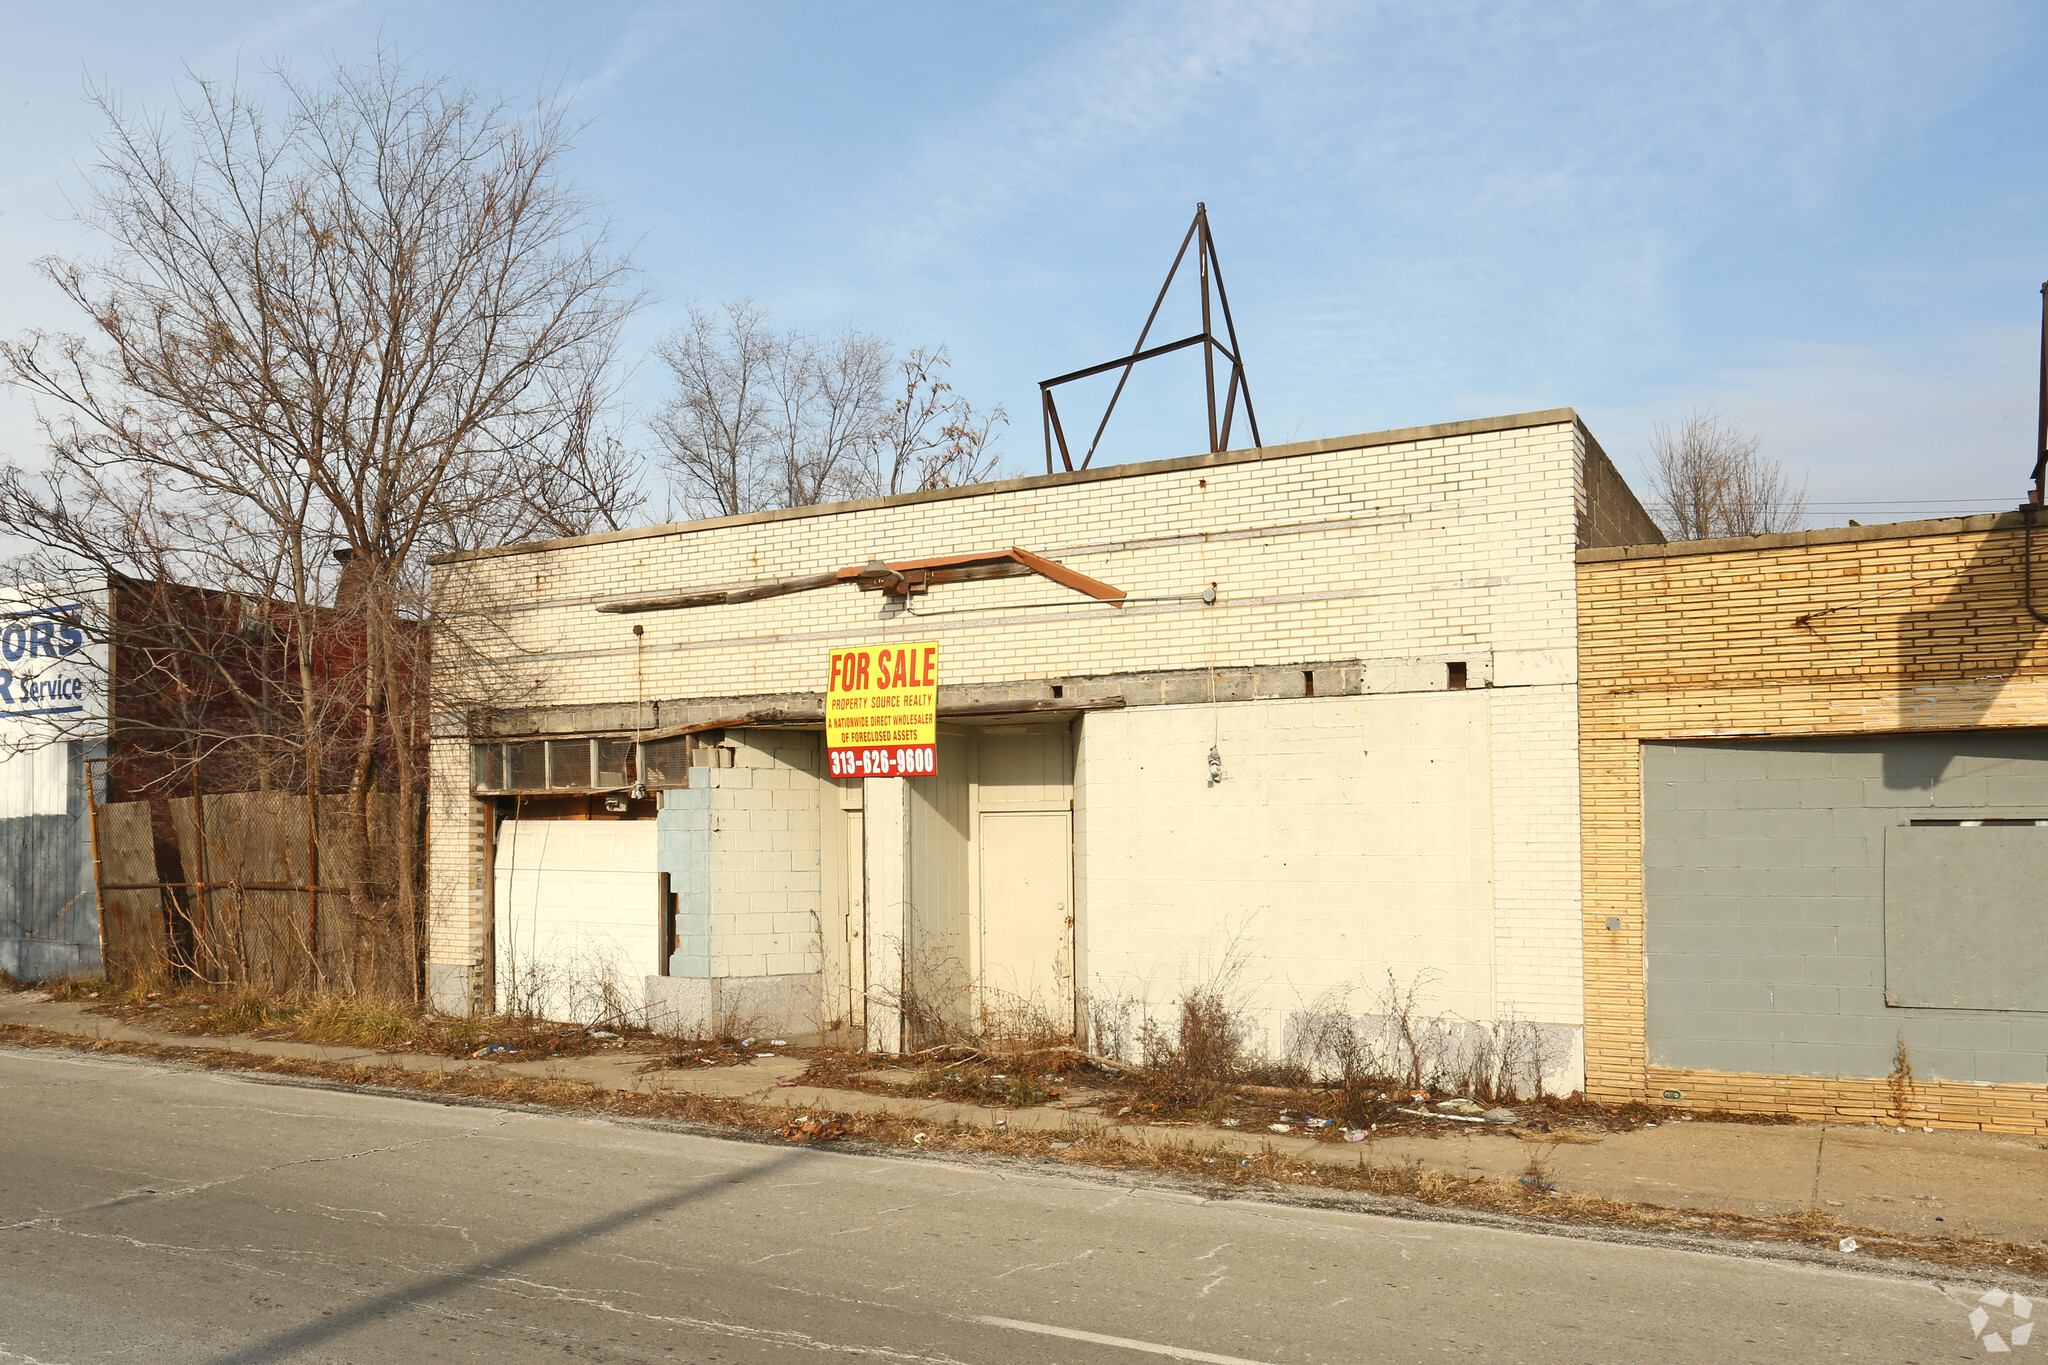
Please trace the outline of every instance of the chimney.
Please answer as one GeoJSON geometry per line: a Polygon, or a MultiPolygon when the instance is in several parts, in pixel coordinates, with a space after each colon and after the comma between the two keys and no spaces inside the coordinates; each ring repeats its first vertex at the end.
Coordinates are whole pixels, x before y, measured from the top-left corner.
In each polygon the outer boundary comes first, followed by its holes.
{"type": "Polygon", "coordinates": [[[378,562],[374,557],[363,554],[351,545],[334,549],[333,556],[342,566],[335,594],[335,609],[344,613],[355,613],[360,611],[369,595],[375,579],[375,570],[378,562]]]}

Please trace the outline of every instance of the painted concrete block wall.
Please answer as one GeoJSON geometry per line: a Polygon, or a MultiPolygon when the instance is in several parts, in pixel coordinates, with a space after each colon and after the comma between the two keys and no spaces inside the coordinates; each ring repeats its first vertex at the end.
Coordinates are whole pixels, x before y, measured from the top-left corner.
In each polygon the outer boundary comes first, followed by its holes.
{"type": "MultiPolygon", "coordinates": [[[[1492,873],[1494,994],[1493,1017],[1578,1025],[1583,1022],[1583,945],[1579,922],[1580,830],[1578,799],[1576,688],[1568,686],[1498,686],[1487,690],[1492,873]]],[[[1573,1061],[1574,1087],[1582,1082],[1581,1066],[1573,1061]]]]}
{"type": "Polygon", "coordinates": [[[822,749],[816,732],[746,730],[730,732],[722,745],[733,752],[731,767],[692,767],[690,788],[665,790],[655,817],[657,870],[667,872],[677,900],[678,949],[670,959],[670,976],[647,978],[646,992],[649,1026],[692,1037],[738,1029],[810,1036],[822,1023],[822,749]]]}
{"type": "Polygon", "coordinates": [[[1886,1002],[1885,831],[1914,819],[2048,818],[2048,732],[2011,731],[1980,736],[1926,735],[1721,744],[1649,744],[1643,750],[1648,1049],[1652,1066],[1806,1076],[1883,1078],[1903,1033],[1916,1074],[1937,1081],[2048,1084],[2048,1012],[1888,1007],[1886,1002]]]}
{"type": "Polygon", "coordinates": [[[676,946],[667,965],[670,976],[702,979],[712,975],[712,882],[711,861],[714,822],[711,785],[707,784],[662,791],[656,817],[657,872],[668,874],[670,894],[674,897],[676,946]]]}
{"type": "MultiPolygon", "coordinates": [[[[1510,1017],[1575,1029],[1580,1022],[1576,958],[1575,807],[1568,740],[1575,701],[1568,687],[1416,692],[1205,707],[1165,707],[1092,714],[1083,719],[1076,782],[1078,894],[1083,982],[1096,1002],[1138,1001],[1156,1015],[1189,989],[1233,979],[1257,1024],[1253,1046],[1281,1050],[1289,1017],[1344,999],[1346,1010],[1369,1015],[1391,972],[1398,986],[1420,985],[1426,1011],[1480,1022],[1510,1017]],[[1208,785],[1210,746],[1221,758],[1223,781],[1208,785]]],[[[1577,1087],[1576,1043],[1552,1058],[1547,1084],[1577,1087]]]]}
{"type": "Polygon", "coordinates": [[[805,975],[821,972],[822,859],[820,846],[822,759],[820,736],[814,732],[755,730],[732,732],[725,743],[736,752],[731,768],[693,768],[691,780],[706,779],[709,799],[709,974],[718,978],[805,975]]]}

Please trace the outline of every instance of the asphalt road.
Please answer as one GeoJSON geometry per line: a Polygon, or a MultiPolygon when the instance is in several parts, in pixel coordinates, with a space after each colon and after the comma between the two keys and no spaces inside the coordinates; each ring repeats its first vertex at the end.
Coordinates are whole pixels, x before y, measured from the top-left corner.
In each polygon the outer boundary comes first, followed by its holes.
{"type": "Polygon", "coordinates": [[[1116,1186],[1058,1171],[868,1157],[647,1131],[572,1117],[503,1112],[275,1085],[69,1053],[0,1051],[0,1362],[766,1361],[838,1356],[897,1362],[1372,1362],[1465,1360],[1549,1362],[1942,1361],[1980,1358],[1967,1316],[1990,1281],[1938,1284],[1719,1256],[1116,1186]]]}

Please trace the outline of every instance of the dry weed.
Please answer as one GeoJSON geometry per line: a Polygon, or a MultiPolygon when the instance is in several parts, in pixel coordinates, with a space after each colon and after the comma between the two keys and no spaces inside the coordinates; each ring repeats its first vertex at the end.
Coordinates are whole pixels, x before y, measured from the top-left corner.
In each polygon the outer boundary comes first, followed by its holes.
{"type": "Polygon", "coordinates": [[[680,1092],[644,1093],[482,1070],[414,1071],[217,1050],[79,1038],[29,1026],[0,1024],[0,1044],[142,1056],[216,1069],[318,1078],[406,1093],[606,1113],[623,1118],[715,1125],[732,1133],[801,1141],[852,1140],[896,1149],[1002,1156],[1177,1176],[1220,1190],[1249,1188],[1382,1197],[1433,1206],[1530,1217],[1556,1223],[1751,1239],[1825,1251],[1852,1234],[1869,1256],[1961,1268],[2000,1269],[2048,1279],[2048,1249],[1964,1234],[1936,1237],[1855,1226],[1818,1211],[1778,1216],[1673,1209],[1535,1189],[1514,1180],[1459,1176],[1414,1165],[1377,1165],[1362,1155],[1355,1165],[1310,1163],[1269,1151],[1249,1156],[1197,1143],[1144,1142],[1101,1131],[1009,1131],[883,1114],[810,1112],[680,1092]]]}

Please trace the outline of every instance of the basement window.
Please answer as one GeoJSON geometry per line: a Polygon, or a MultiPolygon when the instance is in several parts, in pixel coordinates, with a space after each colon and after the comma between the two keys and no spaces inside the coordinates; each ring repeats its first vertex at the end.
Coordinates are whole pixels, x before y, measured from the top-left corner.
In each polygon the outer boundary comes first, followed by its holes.
{"type": "Polygon", "coordinates": [[[1447,663],[1447,680],[1446,685],[1449,690],[1462,690],[1467,688],[1467,664],[1461,661],[1447,663]]]}

